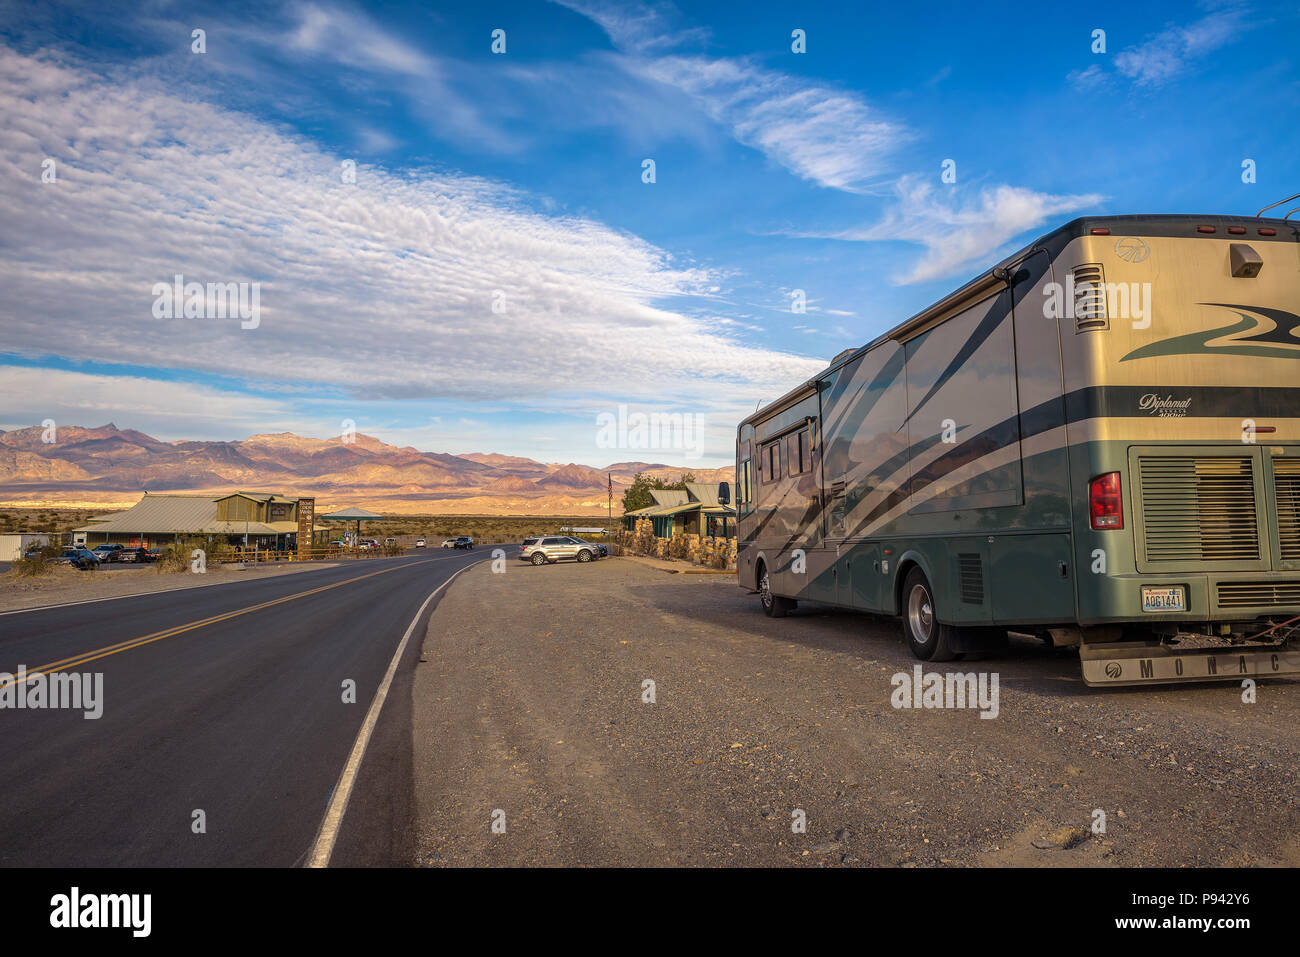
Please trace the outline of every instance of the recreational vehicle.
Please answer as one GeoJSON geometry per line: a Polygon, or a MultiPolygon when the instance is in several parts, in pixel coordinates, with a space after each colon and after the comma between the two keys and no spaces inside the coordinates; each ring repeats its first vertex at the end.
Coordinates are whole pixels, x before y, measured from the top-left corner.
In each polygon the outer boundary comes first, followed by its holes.
{"type": "Polygon", "coordinates": [[[1005,647],[1008,631],[1079,648],[1086,683],[1114,685],[1300,674],[1300,652],[1287,644],[1300,619],[1300,226],[1277,218],[1164,215],[1081,218],[1056,229],[862,348],[841,352],[826,370],[744,420],[737,429],[738,584],[758,594],[766,614],[781,618],[805,600],[901,617],[908,644],[918,659],[939,661],[1005,647]]]}

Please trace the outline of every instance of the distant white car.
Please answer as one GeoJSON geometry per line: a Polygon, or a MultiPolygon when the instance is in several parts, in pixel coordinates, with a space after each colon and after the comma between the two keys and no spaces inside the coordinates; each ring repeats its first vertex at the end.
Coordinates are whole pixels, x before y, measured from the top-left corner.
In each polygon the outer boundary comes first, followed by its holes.
{"type": "Polygon", "coordinates": [[[457,539],[452,539],[444,540],[441,544],[440,548],[455,548],[457,543],[457,539]]]}
{"type": "Polygon", "coordinates": [[[415,543],[414,547],[419,548],[423,548],[427,547],[426,540],[423,538],[419,538],[415,543]]]}

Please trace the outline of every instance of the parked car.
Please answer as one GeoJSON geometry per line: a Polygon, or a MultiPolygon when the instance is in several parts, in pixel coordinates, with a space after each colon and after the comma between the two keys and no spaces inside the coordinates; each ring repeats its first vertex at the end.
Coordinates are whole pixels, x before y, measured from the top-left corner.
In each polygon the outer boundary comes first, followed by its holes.
{"type": "Polygon", "coordinates": [[[93,552],[81,547],[65,548],[60,556],[51,561],[55,564],[67,564],[82,570],[92,570],[100,566],[100,558],[93,552]]]}
{"type": "Polygon", "coordinates": [[[150,561],[150,556],[148,550],[142,547],[127,547],[118,552],[117,560],[121,562],[140,563],[146,563],[150,561]]]}
{"type": "Polygon", "coordinates": [[[156,562],[164,558],[167,552],[165,548],[154,547],[147,550],[148,560],[152,562],[156,562]]]}
{"type": "Polygon", "coordinates": [[[535,565],[541,565],[571,558],[583,564],[602,557],[601,547],[567,536],[547,536],[545,537],[525,539],[523,543],[520,558],[535,565]]]}
{"type": "Polygon", "coordinates": [[[98,544],[93,550],[101,563],[114,562],[119,561],[119,553],[125,548],[120,544],[98,544]]]}
{"type": "Polygon", "coordinates": [[[420,537],[415,543],[415,548],[426,548],[427,546],[426,539],[420,537]]]}
{"type": "Polygon", "coordinates": [[[384,541],[385,547],[396,547],[399,543],[395,537],[387,537],[384,541]]]}

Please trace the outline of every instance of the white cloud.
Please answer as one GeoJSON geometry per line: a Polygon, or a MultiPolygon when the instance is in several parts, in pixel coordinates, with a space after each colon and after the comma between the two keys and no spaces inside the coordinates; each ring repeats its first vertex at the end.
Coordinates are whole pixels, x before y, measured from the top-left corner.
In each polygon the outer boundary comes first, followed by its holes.
{"type": "Polygon", "coordinates": [[[881,222],[869,228],[835,234],[832,238],[860,241],[907,241],[923,245],[927,251],[911,272],[897,279],[902,283],[915,283],[949,276],[977,261],[988,261],[1012,239],[1058,216],[1095,205],[1105,198],[1097,194],[1054,195],[1006,185],[981,188],[974,197],[963,202],[957,187],[936,187],[914,175],[899,180],[897,202],[881,222]]]}
{"type": "Polygon", "coordinates": [[[694,43],[706,35],[700,30],[685,30],[675,27],[676,11],[668,5],[611,3],[606,0],[557,0],[565,6],[593,20],[606,31],[614,45],[628,54],[624,64],[631,72],[687,93],[709,117],[725,128],[739,142],[754,149],[799,176],[821,186],[852,192],[866,192],[884,170],[884,158],[913,136],[907,128],[871,107],[860,94],[765,68],[750,60],[664,53],[694,43]]]}
{"type": "Polygon", "coordinates": [[[424,78],[435,76],[438,72],[437,64],[425,54],[382,29],[368,17],[358,11],[344,7],[312,3],[300,3],[295,8],[297,23],[289,35],[288,42],[293,49],[317,57],[323,57],[352,67],[424,78]]]}
{"type": "Polygon", "coordinates": [[[96,427],[113,421],[123,428],[134,428],[165,440],[243,438],[262,431],[311,431],[321,423],[300,418],[285,399],[244,394],[185,382],[166,381],[143,376],[106,374],[9,365],[0,367],[0,406],[3,410],[0,430],[26,428],[50,418],[59,426],[96,427]]]}
{"type": "Polygon", "coordinates": [[[634,68],[651,78],[689,93],[712,118],[729,129],[736,140],[759,151],[801,177],[822,186],[852,192],[863,191],[885,171],[885,158],[912,135],[904,126],[880,115],[859,95],[759,67],[745,60],[671,56],[637,61],[634,68]]]}
{"type": "Polygon", "coordinates": [[[1229,8],[1217,10],[1186,26],[1172,25],[1146,38],[1142,43],[1130,46],[1113,55],[1114,73],[1107,72],[1100,63],[1094,63],[1085,69],[1071,72],[1066,80],[1078,88],[1086,90],[1098,87],[1117,74],[1131,81],[1139,88],[1157,88],[1188,70],[1193,61],[1232,42],[1240,32],[1252,26],[1250,10],[1238,4],[1232,4],[1229,8]]]}
{"type": "Polygon", "coordinates": [[[187,99],[145,79],[112,83],[99,75],[0,48],[0,214],[10,235],[23,237],[0,262],[0,326],[7,351],[200,370],[283,384],[331,383],[365,397],[531,398],[602,390],[629,399],[665,396],[699,407],[742,395],[776,395],[821,366],[819,361],[754,347],[712,331],[709,322],[661,307],[667,296],[710,297],[718,278],[636,237],[585,218],[542,216],[517,191],[490,181],[445,173],[395,172],[359,165],[356,185],[340,183],[339,158],[244,115],[187,99]],[[154,319],[152,286],[178,273],[199,282],[260,281],[262,324],[242,331],[237,321],[154,319]],[[58,183],[40,183],[43,158],[58,161],[58,183]],[[491,311],[497,290],[504,292],[505,313],[491,311]]]}

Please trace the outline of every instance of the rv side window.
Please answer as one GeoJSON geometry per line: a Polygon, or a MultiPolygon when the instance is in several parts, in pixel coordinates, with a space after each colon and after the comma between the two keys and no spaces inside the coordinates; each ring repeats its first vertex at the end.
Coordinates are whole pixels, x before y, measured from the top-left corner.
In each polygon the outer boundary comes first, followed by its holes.
{"type": "Polygon", "coordinates": [[[741,463],[737,479],[736,496],[736,505],[739,509],[751,502],[751,474],[752,464],[749,459],[745,459],[741,463]]]}
{"type": "Polygon", "coordinates": [[[763,447],[760,452],[760,483],[768,483],[776,481],[780,475],[779,442],[773,442],[763,447]]]}
{"type": "Polygon", "coordinates": [[[807,428],[787,436],[787,452],[788,474],[793,475],[801,474],[811,470],[811,462],[809,450],[809,432],[807,428]]]}

